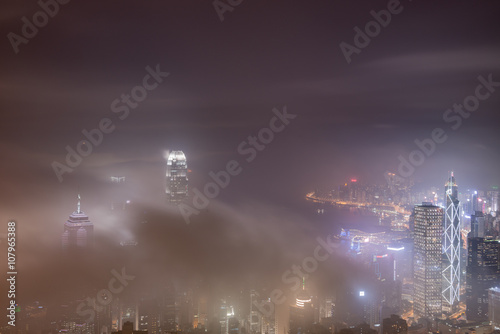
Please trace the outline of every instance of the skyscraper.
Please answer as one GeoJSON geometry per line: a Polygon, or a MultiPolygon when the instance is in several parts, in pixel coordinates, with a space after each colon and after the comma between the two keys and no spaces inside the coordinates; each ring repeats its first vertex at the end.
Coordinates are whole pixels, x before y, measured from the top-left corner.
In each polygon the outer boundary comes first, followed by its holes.
{"type": "Polygon", "coordinates": [[[458,193],[457,185],[452,171],[447,183],[445,185],[445,211],[443,223],[443,233],[442,250],[443,256],[442,279],[443,312],[451,312],[454,305],[459,301],[460,293],[460,242],[461,238],[460,229],[460,219],[458,193]]]}
{"type": "Polygon", "coordinates": [[[296,297],[295,304],[290,306],[289,326],[290,329],[289,334],[299,334],[307,332],[311,327],[314,321],[314,311],[312,303],[312,297],[308,292],[305,287],[305,279],[303,279],[302,288],[297,294],[296,297]]]}
{"type": "Polygon", "coordinates": [[[110,188],[111,192],[111,210],[115,211],[122,211],[126,209],[127,203],[125,184],[126,179],[125,176],[110,176],[111,186],[110,188]]]}
{"type": "Polygon", "coordinates": [[[81,210],[80,195],[78,195],[77,210],[70,215],[68,220],[64,223],[64,231],[62,235],[62,244],[63,250],[87,249],[93,246],[93,225],[90,221],[87,215],[81,210]]]}
{"type": "Polygon", "coordinates": [[[468,321],[486,321],[488,308],[488,290],[500,283],[500,244],[499,240],[476,237],[468,237],[468,257],[466,269],[466,315],[468,321]]]}
{"type": "Polygon", "coordinates": [[[500,288],[496,287],[488,289],[488,319],[492,324],[492,325],[496,327],[500,327],[500,288]]]}
{"type": "Polygon", "coordinates": [[[472,213],[476,212],[477,211],[482,211],[480,206],[479,201],[478,192],[476,191],[475,190],[472,196],[472,213]]]}
{"type": "Polygon", "coordinates": [[[490,206],[492,211],[496,212],[500,210],[499,208],[500,204],[500,192],[498,191],[498,187],[494,186],[492,191],[489,192],[489,199],[491,204],[490,206]]]}
{"type": "Polygon", "coordinates": [[[171,203],[176,204],[180,204],[188,195],[188,172],[186,158],[182,151],[171,151],[168,156],[167,160],[166,183],[166,192],[167,200],[171,203]]]}
{"type": "Polygon", "coordinates": [[[432,318],[442,313],[442,272],[441,268],[442,262],[443,209],[428,202],[425,202],[414,208],[415,223],[414,234],[414,312],[417,317],[423,317],[432,318]]]}
{"type": "Polygon", "coordinates": [[[469,238],[470,237],[477,238],[477,237],[481,238],[485,237],[485,219],[484,214],[480,211],[476,211],[475,214],[471,215],[471,230],[469,238]]]}

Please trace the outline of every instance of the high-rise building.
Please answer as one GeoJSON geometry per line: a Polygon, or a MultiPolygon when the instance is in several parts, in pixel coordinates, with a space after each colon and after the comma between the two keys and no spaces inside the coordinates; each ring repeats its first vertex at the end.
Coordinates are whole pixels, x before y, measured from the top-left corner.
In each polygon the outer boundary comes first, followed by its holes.
{"type": "Polygon", "coordinates": [[[296,297],[295,304],[290,306],[290,323],[289,327],[290,329],[289,334],[299,334],[307,332],[311,327],[314,321],[314,311],[312,303],[312,297],[308,292],[305,287],[305,281],[303,278],[302,289],[297,293],[296,297]]]}
{"type": "Polygon", "coordinates": [[[62,235],[62,244],[63,250],[68,251],[82,249],[90,249],[93,245],[93,225],[89,218],[81,209],[80,195],[78,195],[77,210],[70,215],[68,220],[64,223],[64,231],[62,235]]]}
{"type": "Polygon", "coordinates": [[[161,300],[160,305],[162,310],[161,323],[161,327],[162,331],[167,332],[176,332],[178,329],[177,313],[176,296],[176,290],[174,285],[172,282],[168,282],[168,283],[163,290],[161,296],[161,300]]]}
{"type": "Polygon", "coordinates": [[[111,186],[110,188],[111,192],[111,210],[116,211],[125,210],[127,206],[127,202],[125,184],[126,179],[125,176],[110,176],[111,186]]]}
{"type": "Polygon", "coordinates": [[[447,183],[445,185],[445,211],[443,223],[443,230],[442,251],[443,255],[442,274],[442,291],[443,303],[442,307],[444,312],[451,312],[453,307],[458,303],[460,295],[460,245],[461,241],[460,226],[460,218],[458,194],[458,188],[452,171],[447,183]]]}
{"type": "Polygon", "coordinates": [[[496,212],[500,210],[499,208],[500,204],[500,192],[498,191],[498,187],[493,187],[494,190],[490,191],[488,196],[490,201],[490,211],[496,212]]]}
{"type": "Polygon", "coordinates": [[[499,328],[500,326],[500,288],[498,287],[493,287],[495,288],[490,288],[488,291],[488,319],[494,327],[495,328],[499,328]]]}
{"type": "Polygon", "coordinates": [[[485,219],[484,214],[480,211],[476,211],[475,214],[471,215],[471,229],[470,236],[468,237],[479,238],[484,238],[485,236],[485,219]]]}
{"type": "Polygon", "coordinates": [[[477,191],[475,191],[472,193],[471,200],[471,213],[473,213],[478,210],[479,210],[478,198],[478,194],[477,191]]]}
{"type": "Polygon", "coordinates": [[[139,302],[134,299],[129,299],[127,300],[120,300],[119,309],[119,314],[118,323],[124,330],[127,323],[133,323],[134,330],[138,330],[138,328],[140,323],[139,318],[139,302]]]}
{"type": "Polygon", "coordinates": [[[171,151],[168,156],[167,160],[166,183],[166,192],[167,200],[174,204],[179,204],[188,197],[188,174],[187,163],[185,154],[181,151],[171,151]]]}
{"type": "Polygon", "coordinates": [[[476,237],[468,237],[468,257],[466,269],[466,316],[468,321],[486,321],[488,308],[488,290],[500,283],[500,240],[476,237]]]}
{"type": "Polygon", "coordinates": [[[442,262],[443,209],[428,202],[423,202],[422,205],[415,206],[414,211],[415,222],[414,233],[414,308],[415,316],[420,317],[433,318],[442,313],[442,299],[441,295],[442,291],[442,272],[441,268],[442,262]]]}

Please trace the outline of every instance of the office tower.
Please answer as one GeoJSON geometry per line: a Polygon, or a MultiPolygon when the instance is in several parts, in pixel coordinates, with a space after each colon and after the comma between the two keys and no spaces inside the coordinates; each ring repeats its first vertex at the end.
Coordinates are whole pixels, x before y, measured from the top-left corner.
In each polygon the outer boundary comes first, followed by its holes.
{"type": "Polygon", "coordinates": [[[468,257],[466,269],[466,316],[468,321],[486,321],[488,308],[488,289],[497,285],[500,281],[500,244],[499,240],[476,237],[468,237],[468,257]]]}
{"type": "Polygon", "coordinates": [[[400,281],[396,279],[396,262],[394,257],[392,254],[384,253],[386,254],[373,255],[371,265],[371,267],[378,280],[377,289],[378,293],[382,296],[381,311],[381,317],[388,317],[393,313],[397,313],[401,310],[402,286],[400,281]]]}
{"type": "Polygon", "coordinates": [[[81,210],[81,198],[78,194],[77,210],[70,215],[68,220],[64,223],[64,231],[62,235],[62,246],[64,251],[82,250],[91,248],[93,245],[93,225],[90,221],[88,216],[81,210]]]}
{"type": "Polygon", "coordinates": [[[319,308],[320,313],[319,315],[320,319],[327,318],[332,318],[334,313],[334,305],[335,305],[333,297],[324,297],[321,299],[320,310],[319,308]]]}
{"type": "Polygon", "coordinates": [[[279,305],[275,305],[269,298],[262,298],[258,292],[253,289],[249,291],[249,305],[250,307],[246,314],[248,315],[247,325],[247,331],[251,333],[259,333],[275,334],[276,332],[277,319],[276,314],[276,307],[279,305]]]}
{"type": "Polygon", "coordinates": [[[302,288],[297,294],[296,299],[294,305],[290,306],[290,315],[289,322],[290,334],[297,334],[307,332],[311,327],[314,321],[314,311],[312,303],[312,298],[308,292],[305,287],[305,281],[303,278],[302,288]]]}
{"type": "Polygon", "coordinates": [[[476,212],[477,211],[482,211],[479,199],[479,196],[477,191],[473,191],[475,192],[472,195],[472,213],[476,212]]]}
{"type": "Polygon", "coordinates": [[[119,316],[118,323],[124,330],[127,323],[133,323],[134,330],[138,330],[138,328],[140,323],[139,318],[139,302],[134,299],[130,299],[128,300],[120,300],[119,305],[119,316]]]}
{"type": "MultiPolygon", "coordinates": [[[[271,334],[275,334],[276,332],[276,321],[275,312],[274,312],[270,315],[262,315],[262,319],[261,326],[259,333],[271,334]]],[[[268,301],[268,303],[273,303],[270,301],[268,301]]],[[[277,306],[272,305],[275,307],[277,306]]]]}
{"type": "Polygon", "coordinates": [[[181,331],[187,331],[192,329],[193,323],[194,314],[194,310],[193,289],[188,289],[181,293],[179,297],[179,325],[181,331]]]}
{"type": "Polygon", "coordinates": [[[208,311],[209,313],[209,306],[208,297],[206,293],[198,292],[195,299],[195,312],[193,322],[193,328],[207,329],[209,323],[208,320],[209,316],[208,311]]]}
{"type": "Polygon", "coordinates": [[[184,199],[188,197],[188,173],[186,157],[182,151],[173,151],[169,153],[167,160],[166,183],[166,192],[167,200],[174,204],[180,204],[184,199]]]}
{"type": "Polygon", "coordinates": [[[413,239],[407,238],[398,241],[389,245],[387,249],[388,254],[393,256],[396,263],[395,265],[396,273],[396,279],[402,281],[406,279],[413,279],[413,239]]]}
{"type": "Polygon", "coordinates": [[[458,188],[454,176],[452,172],[445,186],[445,213],[443,223],[443,242],[442,249],[443,255],[442,280],[443,312],[451,312],[454,305],[459,302],[460,292],[460,245],[461,241],[460,226],[460,218],[458,194],[458,188]]]}
{"type": "Polygon", "coordinates": [[[498,287],[493,287],[488,290],[488,321],[490,321],[493,326],[497,328],[500,327],[500,288],[498,287]]]}
{"type": "Polygon", "coordinates": [[[169,332],[173,332],[177,331],[178,327],[177,317],[176,294],[175,288],[172,283],[168,285],[163,292],[160,305],[162,310],[161,323],[161,327],[162,331],[169,332]]]}
{"type": "Polygon", "coordinates": [[[490,288],[488,291],[488,320],[495,329],[500,328],[500,288],[498,287],[493,287],[495,288],[490,288]]]}
{"type": "Polygon", "coordinates": [[[125,182],[126,178],[123,176],[110,176],[111,188],[110,186],[111,194],[111,210],[114,211],[125,210],[127,206],[127,200],[126,195],[125,182]]]}
{"type": "Polygon", "coordinates": [[[161,311],[159,304],[155,298],[141,299],[139,307],[139,324],[138,329],[146,331],[150,334],[160,334],[160,325],[161,311]]]}
{"type": "Polygon", "coordinates": [[[471,215],[471,233],[469,237],[478,238],[484,238],[485,236],[485,219],[484,214],[480,211],[476,211],[475,214],[471,215]]]}
{"type": "Polygon", "coordinates": [[[393,255],[386,253],[384,254],[377,254],[372,256],[372,261],[370,265],[373,271],[378,279],[384,281],[396,281],[396,263],[393,255]]]}
{"type": "Polygon", "coordinates": [[[339,186],[338,189],[337,196],[333,197],[340,201],[344,201],[345,202],[349,201],[349,188],[347,183],[344,184],[339,186]]]}
{"type": "Polygon", "coordinates": [[[442,274],[441,270],[442,260],[443,209],[428,202],[423,202],[422,205],[415,206],[414,211],[415,220],[414,243],[414,311],[416,317],[423,317],[432,318],[437,315],[441,315],[442,309],[442,284],[441,280],[442,274]]]}
{"type": "Polygon", "coordinates": [[[382,330],[382,334],[404,334],[408,332],[408,328],[406,320],[403,319],[397,315],[392,314],[389,318],[387,318],[383,319],[382,330]]]}
{"type": "Polygon", "coordinates": [[[234,307],[228,303],[225,299],[222,299],[221,302],[220,307],[219,318],[219,322],[221,330],[221,334],[229,334],[230,330],[230,319],[234,318],[235,314],[234,311],[234,307]]]}
{"type": "Polygon", "coordinates": [[[500,202],[500,193],[497,189],[499,188],[497,187],[493,187],[494,190],[490,191],[488,197],[490,201],[490,211],[496,212],[500,210],[499,208],[500,202]]]}
{"type": "Polygon", "coordinates": [[[351,179],[349,183],[348,184],[348,193],[349,191],[348,200],[350,202],[360,202],[361,200],[362,195],[361,188],[357,180],[358,179],[351,179]]]}
{"type": "Polygon", "coordinates": [[[255,332],[260,332],[261,326],[262,316],[262,312],[260,312],[257,306],[261,303],[261,298],[259,298],[259,295],[254,289],[250,290],[250,311],[249,318],[248,323],[249,321],[250,332],[254,333],[255,332]]]}

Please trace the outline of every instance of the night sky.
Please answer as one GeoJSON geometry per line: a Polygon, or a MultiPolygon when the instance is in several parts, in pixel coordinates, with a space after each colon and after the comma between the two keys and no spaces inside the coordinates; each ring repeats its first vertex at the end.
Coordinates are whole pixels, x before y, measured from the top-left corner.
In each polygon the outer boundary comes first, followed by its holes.
{"type": "MultiPolygon", "coordinates": [[[[288,208],[303,201],[304,194],[318,188],[329,189],[353,177],[369,183],[384,183],[383,172],[397,171],[400,155],[406,158],[417,147],[413,141],[430,138],[434,128],[442,128],[448,137],[415,171],[413,177],[425,185],[443,188],[449,171],[454,170],[459,187],[485,189],[499,184],[500,102],[500,4],[494,1],[400,1],[390,22],[347,62],[340,46],[342,42],[355,46],[355,26],[364,31],[366,24],[375,18],[369,13],[388,9],[388,1],[245,1],[219,16],[211,1],[69,1],[32,37],[14,47],[8,34],[22,35],[23,16],[33,23],[33,15],[42,9],[36,1],[5,0],[1,12],[1,108],[0,221],[17,220],[19,225],[20,265],[27,275],[39,275],[46,286],[51,286],[53,272],[62,266],[49,253],[59,247],[63,224],[76,205],[77,192],[82,193],[82,205],[104,242],[120,228],[117,222],[97,221],[106,198],[106,179],[113,175],[126,175],[132,201],[158,215],[173,217],[166,224],[150,231],[149,248],[142,255],[153,269],[165,261],[187,274],[199,269],[198,274],[226,270],[222,262],[237,263],[227,277],[258,275],[279,263],[279,272],[292,263],[287,260],[302,257],[313,249],[315,236],[327,227],[311,227],[305,215],[288,208]],[[182,149],[188,158],[191,190],[209,182],[209,172],[223,170],[230,159],[239,161],[243,170],[209,205],[209,217],[186,227],[175,210],[164,205],[165,151],[182,149]],[[60,183],[52,167],[54,161],[65,163],[67,145],[74,149],[83,138],[82,130],[92,130],[108,117],[114,128],[71,173],[65,173],[60,183]],[[238,145],[269,125],[274,109],[296,115],[250,163],[238,151],[238,145]],[[111,109],[112,102],[142,83],[148,67],[170,73],[123,119],[111,109]],[[499,83],[456,130],[442,118],[446,111],[475,93],[480,77],[499,83]],[[312,238],[300,241],[301,234],[312,238]]],[[[108,274],[114,260],[111,256],[102,260],[101,271],[108,274]]],[[[24,283],[25,299],[30,294],[49,297],[24,283]]],[[[89,281],[98,276],[85,271],[79,277],[89,281]]]]}

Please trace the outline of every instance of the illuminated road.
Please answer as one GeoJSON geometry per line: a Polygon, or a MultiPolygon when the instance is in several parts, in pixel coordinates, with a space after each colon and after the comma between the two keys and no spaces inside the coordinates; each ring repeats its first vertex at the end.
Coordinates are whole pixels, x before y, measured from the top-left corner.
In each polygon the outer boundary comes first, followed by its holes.
{"type": "Polygon", "coordinates": [[[460,318],[460,317],[465,315],[465,312],[466,308],[465,303],[461,302],[459,304],[459,310],[451,315],[450,315],[449,319],[456,319],[460,318]]]}
{"type": "Polygon", "coordinates": [[[407,211],[403,208],[397,205],[393,204],[384,204],[380,206],[389,207],[393,210],[386,210],[378,208],[370,203],[363,203],[351,202],[337,201],[330,197],[324,197],[316,196],[314,192],[310,193],[306,194],[306,199],[310,200],[314,202],[323,203],[329,203],[334,205],[354,207],[363,208],[370,210],[370,209],[378,213],[397,214],[410,215],[412,212],[407,211]]]}

